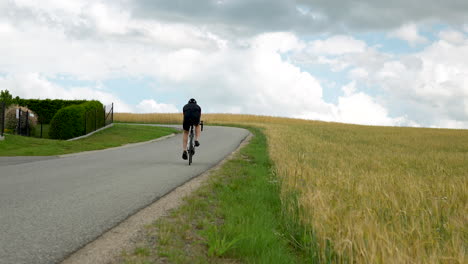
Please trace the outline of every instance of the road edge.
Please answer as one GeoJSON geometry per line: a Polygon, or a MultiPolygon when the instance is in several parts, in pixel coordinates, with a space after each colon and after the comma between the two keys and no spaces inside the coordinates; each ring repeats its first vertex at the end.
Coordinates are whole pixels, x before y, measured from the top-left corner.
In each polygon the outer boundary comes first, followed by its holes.
{"type": "Polygon", "coordinates": [[[84,135],[77,137],[66,140],[67,141],[73,141],[81,139],[86,138],[96,133],[106,129],[114,126],[114,123],[110,123],[112,124],[107,125],[96,130],[84,135]]]}
{"type": "Polygon", "coordinates": [[[63,260],[61,264],[79,264],[83,263],[88,264],[104,264],[111,263],[117,260],[123,251],[131,251],[135,246],[135,242],[139,235],[143,233],[145,227],[158,219],[167,215],[169,211],[176,208],[182,204],[183,199],[199,188],[209,177],[212,173],[222,167],[225,162],[231,159],[242,148],[249,143],[254,134],[250,133],[245,137],[234,151],[212,168],[193,178],[174,189],[156,201],[136,213],[100,236],[95,240],[89,243],[63,260]]]}

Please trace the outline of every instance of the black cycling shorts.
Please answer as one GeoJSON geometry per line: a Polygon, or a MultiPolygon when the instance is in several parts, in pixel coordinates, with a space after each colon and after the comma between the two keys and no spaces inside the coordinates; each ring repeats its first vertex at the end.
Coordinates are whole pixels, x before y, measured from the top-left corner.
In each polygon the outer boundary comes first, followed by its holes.
{"type": "Polygon", "coordinates": [[[200,124],[200,117],[196,118],[188,119],[184,119],[183,124],[183,128],[185,131],[189,131],[190,130],[190,126],[192,125],[197,126],[200,124]]]}

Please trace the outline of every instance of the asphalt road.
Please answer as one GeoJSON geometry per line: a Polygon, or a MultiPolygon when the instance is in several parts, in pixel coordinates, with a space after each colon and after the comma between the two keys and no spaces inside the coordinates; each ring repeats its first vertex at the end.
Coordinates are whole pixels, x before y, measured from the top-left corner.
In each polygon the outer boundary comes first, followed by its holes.
{"type": "Polygon", "coordinates": [[[236,149],[249,132],[245,129],[222,127],[205,127],[200,140],[201,145],[194,157],[194,163],[188,167],[188,162],[181,159],[181,134],[161,141],[63,157],[14,158],[0,158],[0,264],[18,263],[57,263],[141,209],[147,206],[188,180],[202,173],[215,165],[236,149]]]}

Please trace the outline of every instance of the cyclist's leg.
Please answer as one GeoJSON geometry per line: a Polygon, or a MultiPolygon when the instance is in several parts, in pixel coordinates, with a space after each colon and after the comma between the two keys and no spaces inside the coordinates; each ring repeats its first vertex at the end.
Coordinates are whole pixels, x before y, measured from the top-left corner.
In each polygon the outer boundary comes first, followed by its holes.
{"type": "Polygon", "coordinates": [[[183,150],[185,151],[187,150],[188,136],[189,135],[190,123],[188,122],[189,121],[184,119],[183,124],[183,150]]]}
{"type": "Polygon", "coordinates": [[[195,140],[198,141],[201,133],[201,127],[200,125],[196,125],[195,130],[195,140]]]}
{"type": "Polygon", "coordinates": [[[199,139],[201,132],[200,120],[201,118],[202,117],[198,116],[195,122],[195,141],[199,142],[199,139]]]}
{"type": "Polygon", "coordinates": [[[183,150],[186,151],[187,149],[188,139],[189,131],[184,130],[183,133],[183,150]]]}

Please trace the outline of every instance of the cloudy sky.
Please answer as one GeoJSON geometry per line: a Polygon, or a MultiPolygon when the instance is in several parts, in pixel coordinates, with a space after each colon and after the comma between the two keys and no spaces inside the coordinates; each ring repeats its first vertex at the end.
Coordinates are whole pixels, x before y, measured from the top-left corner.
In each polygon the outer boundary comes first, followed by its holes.
{"type": "Polygon", "coordinates": [[[334,0],[83,0],[0,0],[0,89],[7,89],[15,96],[30,98],[96,99],[106,104],[115,102],[117,112],[179,112],[190,97],[196,98],[206,113],[242,113],[281,116],[372,125],[468,128],[468,0],[358,0],[354,1],[334,0]]]}

